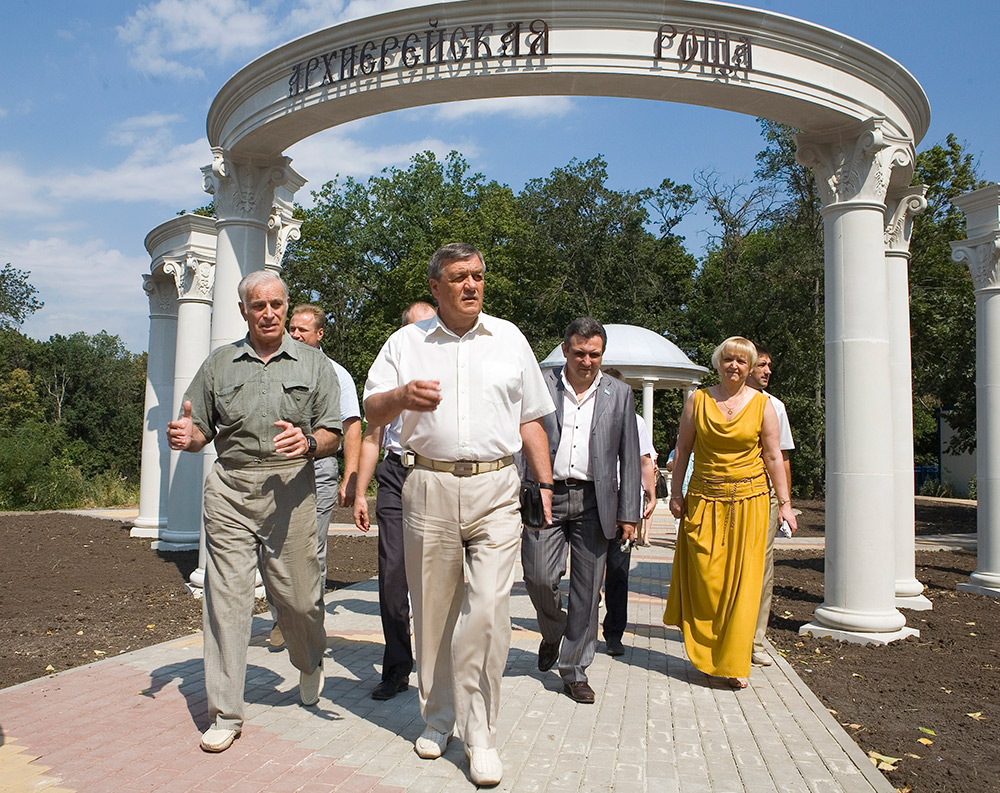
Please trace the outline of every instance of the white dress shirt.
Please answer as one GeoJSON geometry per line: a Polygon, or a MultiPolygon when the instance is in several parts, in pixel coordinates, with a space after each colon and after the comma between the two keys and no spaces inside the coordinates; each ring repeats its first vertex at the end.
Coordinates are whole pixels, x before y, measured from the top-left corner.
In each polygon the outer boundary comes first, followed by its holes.
{"type": "Polygon", "coordinates": [[[480,313],[475,326],[461,338],[444,326],[437,316],[402,327],[388,339],[370,369],[363,398],[390,391],[413,380],[439,380],[442,400],[434,411],[402,410],[400,440],[403,447],[429,458],[442,461],[494,461],[521,450],[520,426],[555,410],[532,350],[520,330],[508,321],[480,313]]]}
{"type": "Polygon", "coordinates": [[[563,413],[561,434],[553,462],[553,476],[555,480],[568,480],[593,481],[590,466],[589,443],[595,407],[598,386],[604,375],[600,372],[586,392],[578,398],[574,388],[565,376],[565,367],[560,375],[563,383],[563,413]]]}

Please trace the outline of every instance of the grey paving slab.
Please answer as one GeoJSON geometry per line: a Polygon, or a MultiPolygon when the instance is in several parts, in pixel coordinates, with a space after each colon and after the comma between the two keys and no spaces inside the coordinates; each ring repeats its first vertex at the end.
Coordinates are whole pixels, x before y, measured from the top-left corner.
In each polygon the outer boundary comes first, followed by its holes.
{"type": "MultiPolygon", "coordinates": [[[[257,617],[248,653],[247,720],[243,737],[223,755],[205,755],[196,746],[205,711],[200,633],[0,692],[3,738],[0,748],[0,791],[8,791],[2,780],[15,778],[26,789],[104,793],[109,790],[195,791],[227,788],[250,791],[377,790],[438,793],[473,790],[461,744],[453,740],[440,760],[418,759],[411,745],[422,729],[414,675],[410,689],[387,702],[374,702],[368,694],[378,681],[382,647],[376,582],[372,580],[328,594],[326,682],[319,705],[307,709],[298,702],[297,675],[284,652],[270,650],[266,641],[271,622],[257,617]],[[146,767],[136,770],[117,760],[131,736],[147,746],[146,767]]],[[[626,655],[611,659],[600,646],[589,675],[598,696],[595,706],[578,705],[562,694],[558,674],[536,670],[537,622],[521,583],[512,595],[512,644],[502,688],[498,746],[506,772],[498,790],[519,792],[712,793],[740,792],[892,793],[889,784],[779,655],[771,668],[753,670],[750,687],[738,693],[710,680],[687,664],[678,632],[661,624],[673,543],[662,518],[655,545],[634,551],[626,655]]]]}

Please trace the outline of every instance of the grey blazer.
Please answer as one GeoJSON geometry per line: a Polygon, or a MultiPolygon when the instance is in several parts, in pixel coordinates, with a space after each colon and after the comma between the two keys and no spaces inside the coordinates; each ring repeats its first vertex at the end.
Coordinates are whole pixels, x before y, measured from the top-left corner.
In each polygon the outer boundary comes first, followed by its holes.
{"type": "MultiPolygon", "coordinates": [[[[637,524],[641,514],[641,477],[636,414],[632,389],[621,380],[604,375],[598,387],[589,445],[591,471],[594,481],[600,522],[605,536],[610,540],[616,538],[618,521],[637,524]]],[[[555,412],[544,417],[543,422],[549,441],[550,461],[554,461],[563,426],[563,403],[565,387],[562,378],[562,368],[543,371],[543,377],[555,404],[555,412]]]]}

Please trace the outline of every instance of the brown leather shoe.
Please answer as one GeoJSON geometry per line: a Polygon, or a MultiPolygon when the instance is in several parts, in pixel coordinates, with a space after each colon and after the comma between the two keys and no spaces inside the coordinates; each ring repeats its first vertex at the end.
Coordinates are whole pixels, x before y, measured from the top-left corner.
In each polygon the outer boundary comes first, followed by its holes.
{"type": "Polygon", "coordinates": [[[538,669],[541,671],[547,671],[551,669],[558,659],[560,642],[558,641],[554,643],[548,643],[543,640],[539,645],[538,656],[538,669]]]}
{"type": "Polygon", "coordinates": [[[576,682],[564,683],[563,690],[567,695],[575,701],[582,704],[594,704],[595,700],[595,693],[586,681],[574,681],[576,682]]]}

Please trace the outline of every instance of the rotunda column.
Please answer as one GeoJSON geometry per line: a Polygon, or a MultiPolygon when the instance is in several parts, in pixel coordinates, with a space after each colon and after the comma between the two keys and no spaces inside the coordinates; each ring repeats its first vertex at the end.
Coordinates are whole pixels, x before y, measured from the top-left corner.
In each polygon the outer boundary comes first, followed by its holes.
{"type": "Polygon", "coordinates": [[[992,184],[954,199],[952,203],[966,215],[968,239],[951,243],[953,260],[967,263],[971,272],[976,300],[976,334],[977,492],[977,566],[968,583],[957,584],[961,591],[1000,597],[1000,185],[992,184]]]}
{"type": "MultiPolygon", "coordinates": [[[[215,265],[209,258],[187,253],[182,259],[164,259],[163,271],[173,277],[178,298],[178,313],[174,377],[173,417],[179,415],[182,409],[184,394],[208,353],[213,301],[215,265]]],[[[162,539],[174,549],[199,547],[201,528],[201,496],[203,480],[203,452],[196,453],[173,451],[171,458],[169,509],[169,527],[162,534],[162,539]]]]}
{"type": "Polygon", "coordinates": [[[846,641],[883,643],[915,633],[895,606],[893,547],[893,462],[887,279],[884,250],[885,199],[893,166],[912,163],[912,143],[890,137],[881,118],[848,129],[797,136],[798,162],[815,170],[823,204],[825,255],[826,504],[824,601],[814,612],[815,620],[802,627],[800,632],[833,637],[846,641]]]}
{"type": "Polygon", "coordinates": [[[642,403],[643,417],[647,431],[652,439],[653,423],[653,404],[654,386],[655,380],[644,378],[642,392],[642,403]]]}
{"type": "Polygon", "coordinates": [[[138,515],[129,536],[140,537],[159,537],[161,531],[167,524],[167,503],[170,451],[164,435],[166,424],[171,418],[177,308],[176,291],[166,278],[143,274],[143,289],[149,298],[150,315],[143,430],[141,450],[140,492],[138,515]]]}
{"type": "Polygon", "coordinates": [[[926,184],[889,192],[886,203],[885,253],[889,312],[891,394],[892,398],[893,492],[893,515],[895,550],[895,603],[897,607],[918,610],[932,609],[932,602],[922,594],[924,587],[915,577],[914,459],[913,450],[912,376],[908,279],[909,247],[914,216],[927,209],[926,184]]]}

